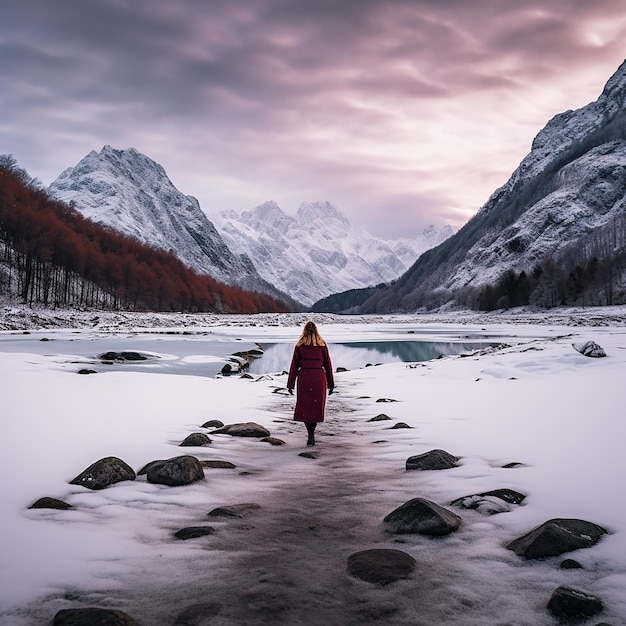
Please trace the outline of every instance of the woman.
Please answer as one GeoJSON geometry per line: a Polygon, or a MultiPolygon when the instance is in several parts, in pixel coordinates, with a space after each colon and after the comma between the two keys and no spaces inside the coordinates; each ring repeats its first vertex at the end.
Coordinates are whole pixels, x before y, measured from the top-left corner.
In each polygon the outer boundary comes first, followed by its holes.
{"type": "Polygon", "coordinates": [[[294,420],[305,422],[308,434],[307,446],[315,445],[314,433],[318,422],[324,421],[324,415],[327,389],[330,396],[334,389],[334,381],[331,361],[326,343],[320,335],[314,322],[309,321],[305,325],[302,333],[295,347],[289,373],[287,387],[291,395],[297,380],[297,399],[294,414],[294,420]]]}

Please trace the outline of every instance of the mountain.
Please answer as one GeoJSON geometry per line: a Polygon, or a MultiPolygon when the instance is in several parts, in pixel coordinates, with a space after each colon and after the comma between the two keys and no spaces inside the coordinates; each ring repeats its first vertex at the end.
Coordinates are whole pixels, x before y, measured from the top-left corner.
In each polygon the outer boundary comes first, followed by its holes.
{"type": "Polygon", "coordinates": [[[253,260],[259,273],[262,277],[307,306],[331,293],[365,287],[395,279],[405,271],[423,251],[442,241],[453,233],[449,225],[440,229],[430,226],[419,238],[390,241],[375,238],[363,229],[353,226],[337,207],[328,202],[306,202],[301,205],[294,216],[284,213],[275,202],[270,201],[240,214],[233,211],[222,212],[215,220],[217,227],[230,248],[243,252],[253,260]]]}
{"type": "Polygon", "coordinates": [[[135,149],[117,150],[107,145],[100,152],[92,151],[75,166],[67,169],[47,189],[53,196],[73,206],[88,219],[162,250],[173,251],[180,260],[194,270],[211,276],[219,281],[287,300],[286,296],[262,279],[248,256],[233,253],[212,223],[202,211],[196,198],[182,194],[171,182],[162,166],[135,149]]]}
{"type": "Polygon", "coordinates": [[[531,150],[504,186],[495,191],[486,203],[466,225],[442,244],[427,252],[393,285],[377,292],[359,308],[360,312],[407,311],[450,304],[482,309],[528,303],[546,306],[561,304],[611,304],[625,297],[623,289],[626,224],[626,61],[608,81],[598,100],[582,108],[556,115],[534,139],[531,150]]]}

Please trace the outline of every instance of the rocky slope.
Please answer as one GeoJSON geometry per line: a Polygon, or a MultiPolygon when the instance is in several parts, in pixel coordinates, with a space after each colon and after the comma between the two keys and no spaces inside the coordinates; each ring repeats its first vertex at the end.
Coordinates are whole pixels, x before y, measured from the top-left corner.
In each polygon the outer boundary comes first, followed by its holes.
{"type": "MultiPolygon", "coordinates": [[[[626,61],[610,79],[599,98],[583,108],[556,115],[536,137],[530,151],[505,185],[496,191],[472,219],[457,233],[438,247],[427,252],[392,286],[375,294],[359,310],[363,312],[386,311],[408,311],[455,301],[459,294],[493,284],[509,270],[530,272],[541,269],[547,259],[555,259],[564,248],[574,249],[585,242],[595,233],[613,234],[613,248],[624,248],[623,227],[626,210],[626,61]]],[[[602,255],[601,245],[594,254],[602,255]]]]}

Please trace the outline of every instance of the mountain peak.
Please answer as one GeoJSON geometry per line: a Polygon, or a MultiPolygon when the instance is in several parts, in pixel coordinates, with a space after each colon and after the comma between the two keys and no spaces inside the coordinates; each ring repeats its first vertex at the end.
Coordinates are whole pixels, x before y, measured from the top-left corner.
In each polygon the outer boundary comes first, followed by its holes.
{"type": "Polygon", "coordinates": [[[346,217],[342,214],[338,208],[328,201],[317,201],[315,202],[303,202],[298,209],[296,213],[296,218],[301,224],[306,225],[307,223],[321,220],[325,221],[330,220],[336,220],[349,228],[349,222],[346,217]]]}

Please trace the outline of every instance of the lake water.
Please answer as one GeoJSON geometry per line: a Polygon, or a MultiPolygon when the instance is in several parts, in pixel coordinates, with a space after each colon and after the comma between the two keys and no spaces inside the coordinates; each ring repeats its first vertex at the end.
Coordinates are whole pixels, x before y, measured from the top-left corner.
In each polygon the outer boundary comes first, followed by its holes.
{"type": "MultiPolygon", "coordinates": [[[[84,367],[100,372],[113,371],[134,371],[205,376],[212,377],[218,374],[226,363],[230,362],[234,353],[263,348],[263,357],[252,360],[248,371],[254,375],[278,373],[289,369],[294,344],[293,340],[258,344],[248,339],[211,332],[175,333],[133,333],[101,334],[85,331],[38,331],[28,334],[0,334],[0,352],[15,352],[35,354],[62,365],[66,369],[77,371],[84,367]],[[110,352],[138,352],[148,358],[141,361],[105,362],[100,355],[110,352]]],[[[454,355],[478,349],[494,342],[484,341],[439,341],[419,340],[416,335],[410,339],[388,341],[374,340],[334,343],[329,341],[329,348],[334,368],[342,367],[350,370],[383,363],[427,361],[443,355],[454,355]]]]}

